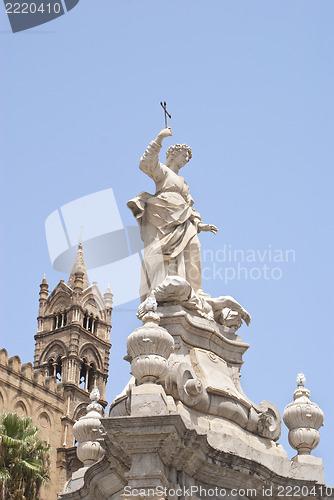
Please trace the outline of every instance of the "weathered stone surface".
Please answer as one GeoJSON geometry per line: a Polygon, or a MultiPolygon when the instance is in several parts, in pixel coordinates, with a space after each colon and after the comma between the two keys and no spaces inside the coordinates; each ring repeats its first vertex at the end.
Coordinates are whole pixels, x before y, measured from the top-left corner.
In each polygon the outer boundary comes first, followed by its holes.
{"type": "Polygon", "coordinates": [[[279,439],[281,428],[281,419],[278,411],[272,403],[264,401],[259,405],[254,404],[243,392],[240,382],[240,371],[242,363],[242,355],[248,347],[233,330],[206,319],[195,316],[180,306],[167,305],[158,308],[161,318],[160,323],[174,337],[175,347],[168,360],[169,372],[162,383],[167,393],[187,406],[201,412],[205,415],[216,415],[238,423],[241,427],[261,436],[275,440],[279,439]]]}
{"type": "Polygon", "coordinates": [[[136,416],[165,415],[169,413],[166,394],[162,386],[154,384],[145,384],[138,386],[133,386],[131,392],[131,415],[136,416]]]}
{"type": "MultiPolygon", "coordinates": [[[[171,414],[161,416],[104,418],[103,422],[106,433],[106,456],[87,471],[84,477],[84,485],[79,491],[61,495],[62,499],[78,499],[91,500],[98,497],[102,500],[118,499],[125,491],[142,489],[173,488],[177,486],[187,488],[216,488],[225,490],[224,496],[219,494],[214,498],[224,498],[231,490],[254,489],[252,497],[266,499],[265,489],[271,490],[270,498],[279,499],[287,486],[301,490],[304,486],[304,492],[322,484],[321,468],[288,460],[282,447],[268,440],[256,438],[249,433],[249,442],[240,448],[237,430],[230,440],[223,435],[233,431],[229,428],[232,424],[222,425],[209,433],[198,427],[184,416],[171,414]],[[105,466],[109,462],[110,470],[105,466]],[[258,442],[255,447],[255,438],[258,442]]],[[[243,496],[234,494],[234,499],[243,496]]]]}

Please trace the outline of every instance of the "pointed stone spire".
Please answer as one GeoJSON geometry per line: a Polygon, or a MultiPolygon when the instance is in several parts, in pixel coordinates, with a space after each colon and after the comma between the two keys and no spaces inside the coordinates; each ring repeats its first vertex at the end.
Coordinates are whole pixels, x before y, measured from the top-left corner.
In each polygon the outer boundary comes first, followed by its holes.
{"type": "Polygon", "coordinates": [[[45,274],[41,284],[40,285],[40,291],[39,296],[40,296],[39,300],[40,304],[44,304],[46,301],[48,297],[48,282],[47,282],[45,274]]]}
{"type": "Polygon", "coordinates": [[[110,285],[108,282],[108,286],[106,291],[104,295],[105,305],[107,309],[112,309],[113,303],[113,295],[111,291],[110,285]]]}
{"type": "Polygon", "coordinates": [[[81,282],[82,277],[82,288],[83,290],[89,287],[86,269],[81,242],[79,242],[77,254],[75,259],[68,283],[68,286],[74,290],[75,286],[75,282],[78,277],[81,282]]]}

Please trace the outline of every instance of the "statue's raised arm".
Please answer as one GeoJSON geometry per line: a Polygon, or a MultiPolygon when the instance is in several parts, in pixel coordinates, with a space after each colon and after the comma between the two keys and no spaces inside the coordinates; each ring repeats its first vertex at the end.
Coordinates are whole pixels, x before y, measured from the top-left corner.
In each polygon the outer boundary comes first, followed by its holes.
{"type": "Polygon", "coordinates": [[[172,136],[171,127],[164,129],[158,134],[155,140],[150,143],[140,160],[139,168],[148,175],[157,183],[163,175],[162,170],[160,167],[159,158],[159,154],[162,147],[162,143],[165,137],[172,136]]]}
{"type": "Polygon", "coordinates": [[[154,141],[150,143],[140,160],[139,168],[154,180],[156,188],[154,195],[146,192],[142,192],[127,204],[136,218],[141,231],[141,236],[144,243],[144,255],[140,293],[143,299],[170,274],[186,279],[196,293],[201,293],[201,265],[200,244],[197,233],[203,231],[217,232],[217,228],[209,224],[203,224],[200,216],[193,208],[194,201],[190,195],[188,186],[183,177],[179,176],[179,170],[187,164],[192,156],[192,149],[185,144],[177,144],[167,149],[165,165],[159,162],[159,155],[163,140],[167,137],[172,136],[171,128],[166,128],[159,133],[154,141]]]}

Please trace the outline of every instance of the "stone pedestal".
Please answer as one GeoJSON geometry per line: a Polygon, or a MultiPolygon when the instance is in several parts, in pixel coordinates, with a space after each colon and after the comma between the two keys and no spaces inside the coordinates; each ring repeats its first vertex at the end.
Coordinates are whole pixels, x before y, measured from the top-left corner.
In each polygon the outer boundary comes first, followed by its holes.
{"type": "Polygon", "coordinates": [[[111,405],[109,415],[101,420],[105,432],[104,441],[105,456],[87,470],[82,487],[78,491],[59,497],[65,500],[132,500],[136,497],[154,500],[161,498],[190,498],[197,499],[212,496],[217,500],[232,498],[280,499],[285,496],[287,486],[294,491],[316,493],[318,499],[322,497],[320,487],[325,485],[321,462],[313,457],[299,456],[291,461],[282,446],[278,444],[281,426],[281,418],[275,406],[267,400],[255,405],[243,391],[239,380],[243,354],[249,346],[234,331],[213,321],[193,315],[179,305],[161,306],[153,313],[160,316],[159,328],[156,320],[148,322],[132,338],[130,361],[136,367],[136,358],[143,359],[144,350],[147,356],[138,375],[111,405]],[[164,363],[167,369],[153,375],[154,356],[162,355],[159,345],[168,348],[164,363]],[[147,382],[147,372],[153,378],[147,382]],[[155,339],[164,339],[161,344],[155,339]]]}
{"type": "Polygon", "coordinates": [[[230,496],[234,498],[244,498],[243,490],[254,490],[248,497],[264,499],[268,497],[263,491],[271,491],[270,498],[279,500],[287,487],[291,487],[293,491],[317,491],[317,498],[321,498],[320,487],[325,484],[323,478],[318,474],[319,468],[315,465],[296,462],[288,460],[282,447],[275,445],[270,446],[268,440],[258,444],[258,449],[254,448],[255,441],[248,440],[248,449],[240,446],[241,441],[227,436],[231,430],[223,426],[206,433],[202,429],[196,430],[189,420],[178,414],[170,415],[109,417],[104,419],[106,454],[100,461],[90,467],[84,476],[84,484],[79,490],[59,496],[64,500],[118,500],[122,498],[131,500],[136,495],[138,499],[156,497],[153,492],[159,492],[164,499],[164,494],[180,488],[184,494],[180,496],[199,498],[200,491],[218,491],[214,498],[222,500],[230,496]]]}
{"type": "Polygon", "coordinates": [[[137,416],[165,415],[169,413],[166,393],[161,385],[151,384],[143,384],[143,385],[131,387],[131,415],[137,416]]]}

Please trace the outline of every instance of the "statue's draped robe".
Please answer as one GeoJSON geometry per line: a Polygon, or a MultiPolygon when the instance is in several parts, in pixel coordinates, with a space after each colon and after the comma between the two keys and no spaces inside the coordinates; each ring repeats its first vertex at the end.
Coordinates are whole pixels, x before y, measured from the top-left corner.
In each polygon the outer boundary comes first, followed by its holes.
{"type": "Polygon", "coordinates": [[[167,275],[177,275],[186,279],[197,293],[201,288],[201,265],[200,244],[197,234],[197,225],[201,220],[200,216],[192,207],[194,202],[189,193],[189,187],[183,178],[164,165],[159,162],[159,154],[161,146],[151,141],[140,161],[140,169],[155,181],[157,189],[155,195],[144,192],[139,193],[135,198],[129,201],[127,205],[133,213],[139,225],[144,246],[144,255],[140,293],[142,299],[146,297],[149,292],[162,282],[167,275]]]}

